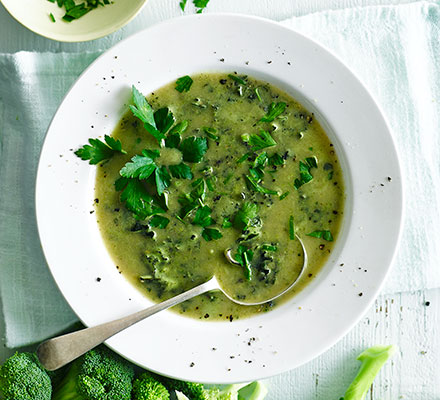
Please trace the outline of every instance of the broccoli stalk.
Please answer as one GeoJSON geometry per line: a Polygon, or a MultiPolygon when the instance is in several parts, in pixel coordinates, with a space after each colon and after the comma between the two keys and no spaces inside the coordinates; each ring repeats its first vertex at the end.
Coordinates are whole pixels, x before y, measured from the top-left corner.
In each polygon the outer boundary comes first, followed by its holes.
{"type": "Polygon", "coordinates": [[[63,379],[55,390],[52,400],[131,400],[132,383],[134,372],[133,366],[128,362],[104,347],[99,347],[90,351],[77,360],[73,362],[67,374],[63,379]]]}
{"type": "Polygon", "coordinates": [[[367,349],[359,355],[357,359],[362,362],[359,372],[348,388],[344,396],[341,400],[363,400],[365,397],[375,378],[379,371],[386,362],[395,352],[397,348],[393,345],[387,346],[376,345],[367,349]]]}
{"type": "Polygon", "coordinates": [[[0,398],[7,400],[50,400],[52,392],[51,380],[45,369],[40,364],[36,355],[32,353],[17,353],[10,357],[6,361],[0,369],[0,398]]]}

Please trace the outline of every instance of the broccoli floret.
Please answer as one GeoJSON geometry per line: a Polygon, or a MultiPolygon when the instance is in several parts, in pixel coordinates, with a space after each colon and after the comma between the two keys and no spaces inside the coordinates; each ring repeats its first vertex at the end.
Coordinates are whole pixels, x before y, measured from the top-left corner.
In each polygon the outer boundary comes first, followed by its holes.
{"type": "Polygon", "coordinates": [[[5,400],[51,400],[52,390],[51,381],[46,371],[40,364],[36,355],[32,353],[17,353],[8,358],[0,370],[0,392],[5,400]]]}
{"type": "Polygon", "coordinates": [[[180,381],[175,379],[157,376],[158,380],[162,382],[165,387],[170,391],[177,391],[182,393],[190,400],[211,400],[212,398],[208,392],[201,383],[196,383],[192,382],[180,381]]]}
{"type": "Polygon", "coordinates": [[[72,364],[67,374],[54,391],[53,400],[130,400],[134,375],[134,369],[132,365],[120,357],[104,347],[100,347],[90,351],[74,362],[72,364]]]}
{"type": "Polygon", "coordinates": [[[169,400],[170,395],[166,387],[150,374],[144,371],[133,383],[132,400],[169,400]]]}
{"type": "Polygon", "coordinates": [[[397,348],[393,345],[389,346],[374,346],[369,348],[360,354],[357,359],[362,362],[359,372],[347,390],[344,396],[341,400],[363,400],[365,397],[375,378],[379,371],[386,362],[395,352],[397,348]]]}

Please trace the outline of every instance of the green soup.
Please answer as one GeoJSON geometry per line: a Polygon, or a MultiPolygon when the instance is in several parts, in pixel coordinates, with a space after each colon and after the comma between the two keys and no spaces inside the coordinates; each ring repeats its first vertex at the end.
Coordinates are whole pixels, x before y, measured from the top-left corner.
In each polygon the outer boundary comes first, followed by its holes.
{"type": "Polygon", "coordinates": [[[234,74],[208,73],[192,76],[193,82],[188,91],[179,92],[172,83],[150,94],[147,99],[154,111],[167,107],[175,117],[163,118],[167,111],[159,111],[157,129],[165,132],[160,144],[145,128],[143,123],[129,111],[121,120],[111,136],[120,140],[127,154],[118,154],[98,167],[96,182],[96,212],[101,233],[118,269],[139,290],[154,301],[162,301],[207,280],[214,274],[230,295],[243,301],[261,301],[273,297],[296,279],[303,263],[303,252],[296,235],[303,240],[309,259],[308,269],[297,286],[279,299],[260,306],[238,306],[219,293],[209,292],[174,308],[179,313],[201,319],[237,319],[267,311],[302,290],[319,272],[332,250],[341,225],[344,201],[344,185],[340,166],[332,144],[312,113],[283,91],[267,83],[234,74]],[[156,169],[147,180],[137,178],[137,182],[155,198],[155,215],[137,217],[126,208],[127,193],[123,188],[125,181],[115,187],[123,168],[131,171],[139,165],[146,167],[153,163],[156,169]],[[155,186],[164,181],[163,194],[159,197],[155,186]],[[227,248],[237,264],[230,263],[224,255],[227,248]]]}

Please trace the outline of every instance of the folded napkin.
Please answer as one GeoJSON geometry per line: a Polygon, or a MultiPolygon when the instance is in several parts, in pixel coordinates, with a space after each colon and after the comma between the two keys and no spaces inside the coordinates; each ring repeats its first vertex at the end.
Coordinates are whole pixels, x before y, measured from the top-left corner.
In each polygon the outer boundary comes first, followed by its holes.
{"type": "MultiPolygon", "coordinates": [[[[420,2],[408,5],[384,7],[371,7],[319,13],[283,21],[284,25],[295,29],[325,45],[341,58],[363,81],[373,94],[389,121],[397,144],[405,177],[406,215],[402,240],[393,271],[384,289],[386,293],[440,287],[440,276],[437,265],[440,258],[440,147],[438,95],[440,91],[440,77],[435,73],[440,60],[440,6],[430,3],[420,2]]],[[[49,273],[42,254],[37,233],[34,214],[34,185],[38,156],[48,124],[63,96],[77,76],[98,54],[40,54],[24,52],[12,55],[0,55],[0,291],[6,326],[7,346],[14,347],[39,341],[62,330],[77,319],[62,298],[49,273]]]]}

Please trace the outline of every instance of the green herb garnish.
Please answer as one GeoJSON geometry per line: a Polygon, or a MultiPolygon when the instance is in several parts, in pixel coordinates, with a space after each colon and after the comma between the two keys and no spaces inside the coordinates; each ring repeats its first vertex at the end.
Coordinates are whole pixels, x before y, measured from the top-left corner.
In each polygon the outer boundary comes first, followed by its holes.
{"type": "Polygon", "coordinates": [[[290,193],[288,190],[287,192],[286,192],[281,195],[280,195],[279,199],[280,201],[286,198],[290,193]]]}
{"type": "Polygon", "coordinates": [[[294,240],[295,238],[294,220],[293,216],[290,216],[289,221],[289,236],[290,240],[294,240]]]}
{"type": "Polygon", "coordinates": [[[260,129],[260,133],[251,135],[246,134],[242,135],[242,140],[250,145],[253,151],[255,151],[274,146],[277,144],[275,140],[272,137],[269,132],[260,129]]]}
{"type": "Polygon", "coordinates": [[[256,221],[258,217],[258,205],[255,203],[245,202],[235,216],[233,222],[234,227],[244,232],[248,227],[255,225],[256,221]]]}
{"type": "Polygon", "coordinates": [[[241,85],[247,85],[247,81],[244,79],[247,77],[240,77],[236,75],[232,74],[229,74],[228,77],[237,83],[241,85]]]}
{"type": "MultiPolygon", "coordinates": [[[[65,15],[63,17],[63,21],[70,22],[81,17],[86,14],[90,11],[100,6],[111,4],[109,0],[101,0],[103,1],[95,0],[86,0],[81,3],[76,4],[74,0],[57,0],[56,3],[60,8],[64,7],[66,11],[65,15]]],[[[55,22],[52,12],[50,15],[52,21],[55,22]]],[[[55,0],[47,0],[53,3],[55,3],[55,0]]]]}
{"type": "Polygon", "coordinates": [[[217,141],[221,138],[217,135],[216,136],[217,131],[215,128],[207,127],[203,127],[203,130],[209,138],[213,140],[217,141]]]}
{"type": "Polygon", "coordinates": [[[165,229],[169,223],[171,221],[167,218],[159,215],[155,215],[150,219],[149,224],[152,227],[157,227],[161,229],[165,229]]]}
{"type": "Polygon", "coordinates": [[[165,212],[158,203],[148,192],[144,183],[137,179],[129,179],[121,176],[115,183],[115,189],[122,192],[120,196],[120,200],[125,203],[125,207],[134,214],[135,218],[140,219],[140,220],[152,215],[165,212]]]}
{"type": "Polygon", "coordinates": [[[316,238],[321,238],[327,241],[333,241],[333,237],[330,231],[328,230],[316,230],[312,232],[307,234],[307,236],[315,237],[316,238]]]}
{"type": "Polygon", "coordinates": [[[255,89],[254,91],[259,101],[262,102],[262,100],[261,96],[259,92],[259,88],[255,88],[255,89]]]}
{"type": "Polygon", "coordinates": [[[272,102],[269,107],[269,109],[265,116],[260,119],[260,122],[270,122],[274,121],[274,119],[284,112],[285,109],[287,105],[283,102],[280,102],[276,103],[272,102]]]}
{"type": "Polygon", "coordinates": [[[186,10],[185,9],[185,5],[186,7],[187,0],[181,0],[179,4],[182,11],[186,10]]]}
{"type": "Polygon", "coordinates": [[[271,166],[279,166],[284,165],[285,161],[279,154],[275,153],[275,154],[269,157],[268,160],[268,164],[271,166]]]}
{"type": "Polygon", "coordinates": [[[316,157],[308,157],[310,158],[306,158],[304,162],[300,161],[299,163],[300,179],[295,179],[294,184],[295,189],[297,189],[306,183],[310,182],[313,178],[312,174],[310,172],[311,168],[317,168],[318,162],[318,161],[316,157]]]}
{"type": "Polygon", "coordinates": [[[233,226],[233,225],[229,218],[226,217],[223,219],[222,228],[229,228],[233,226]]]}
{"type": "Polygon", "coordinates": [[[206,241],[217,240],[221,238],[222,234],[217,229],[207,228],[209,226],[215,223],[210,215],[212,211],[210,207],[204,206],[198,209],[192,222],[192,224],[197,225],[203,227],[202,236],[206,241]]]}
{"type": "Polygon", "coordinates": [[[277,246],[265,244],[264,243],[261,247],[263,250],[268,251],[277,251],[277,246]]]}
{"type": "Polygon", "coordinates": [[[254,254],[252,250],[244,245],[239,245],[236,253],[234,256],[235,261],[239,263],[243,268],[244,266],[244,273],[247,280],[251,280],[252,271],[251,268],[251,263],[254,254]]]}
{"type": "Polygon", "coordinates": [[[206,138],[196,137],[192,136],[187,138],[183,140],[179,148],[183,156],[183,160],[188,162],[197,163],[201,161],[204,155],[208,149],[208,146],[206,138]]]}
{"type": "Polygon", "coordinates": [[[176,80],[176,84],[175,89],[181,93],[185,91],[186,92],[188,92],[193,83],[193,81],[191,77],[187,75],[182,77],[181,77],[176,80]]]}
{"type": "Polygon", "coordinates": [[[248,183],[248,186],[255,191],[258,192],[266,194],[274,195],[278,195],[278,192],[276,191],[265,188],[258,183],[252,176],[246,175],[245,177],[248,183]]]}
{"type": "Polygon", "coordinates": [[[179,179],[192,179],[193,175],[189,166],[184,163],[181,163],[177,165],[169,165],[168,168],[172,176],[179,179]]]}
{"type": "Polygon", "coordinates": [[[89,164],[94,165],[99,163],[102,161],[110,159],[115,154],[117,153],[124,154],[127,152],[122,149],[122,145],[120,141],[115,139],[111,136],[105,135],[104,139],[105,143],[98,139],[89,139],[90,145],[85,145],[73,153],[83,160],[89,160],[89,164]]]}
{"type": "Polygon", "coordinates": [[[50,12],[49,16],[52,22],[56,22],[56,20],[52,12],[51,14],[50,12]]]}
{"type": "Polygon", "coordinates": [[[217,240],[223,237],[220,231],[216,229],[208,228],[204,228],[202,232],[202,236],[206,241],[217,240]]]}
{"type": "Polygon", "coordinates": [[[209,2],[209,0],[193,0],[193,3],[196,8],[198,8],[197,11],[197,13],[202,13],[202,12],[206,7],[209,2]]]}

